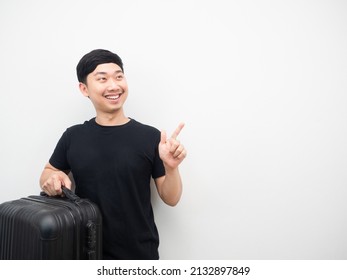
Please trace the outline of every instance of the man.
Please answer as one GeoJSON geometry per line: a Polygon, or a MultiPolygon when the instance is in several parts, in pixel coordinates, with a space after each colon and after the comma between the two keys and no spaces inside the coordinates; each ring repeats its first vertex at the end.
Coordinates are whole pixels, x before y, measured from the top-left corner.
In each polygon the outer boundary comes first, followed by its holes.
{"type": "Polygon", "coordinates": [[[98,205],[103,216],[103,259],[158,259],[159,236],[154,220],[150,197],[150,179],[154,178],[158,194],[165,203],[172,206],[176,205],[180,199],[182,191],[182,184],[178,166],[186,156],[186,151],[182,144],[176,139],[184,125],[180,124],[168,140],[165,131],[161,132],[155,128],[141,123],[126,116],[123,107],[128,95],[128,86],[124,74],[122,60],[118,55],[107,50],[97,49],[83,56],[77,66],[77,74],[81,93],[93,103],[96,113],[96,117],[81,124],[70,127],[62,135],[49,161],[44,168],[40,180],[40,186],[45,193],[52,196],[62,194],[61,185],[71,189],[71,182],[68,175],[71,171],[76,185],[75,193],[81,197],[90,199],[98,205]]]}

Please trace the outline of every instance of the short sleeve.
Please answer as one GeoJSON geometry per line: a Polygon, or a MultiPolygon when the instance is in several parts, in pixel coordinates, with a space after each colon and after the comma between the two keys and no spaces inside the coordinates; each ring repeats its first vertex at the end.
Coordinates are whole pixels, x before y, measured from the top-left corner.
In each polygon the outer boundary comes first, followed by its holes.
{"type": "Polygon", "coordinates": [[[55,148],[53,153],[50,158],[49,163],[56,168],[60,170],[70,170],[70,166],[68,162],[67,156],[68,146],[68,131],[66,130],[61,137],[58,142],[55,148]]]}
{"type": "Polygon", "coordinates": [[[165,169],[162,161],[159,155],[159,148],[160,136],[160,132],[158,131],[159,132],[155,146],[155,155],[153,163],[153,167],[152,176],[154,179],[161,177],[165,175],[165,169]]]}

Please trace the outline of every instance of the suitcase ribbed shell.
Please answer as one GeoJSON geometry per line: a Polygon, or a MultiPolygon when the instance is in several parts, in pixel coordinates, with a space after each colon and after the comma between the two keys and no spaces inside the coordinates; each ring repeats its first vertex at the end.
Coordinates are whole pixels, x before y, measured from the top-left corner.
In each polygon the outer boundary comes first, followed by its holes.
{"type": "Polygon", "coordinates": [[[81,199],[72,201],[67,198],[61,198],[41,196],[29,196],[29,197],[7,202],[0,204],[0,259],[44,259],[48,260],[71,259],[101,259],[102,255],[102,221],[100,212],[96,205],[87,200],[81,199]]]}

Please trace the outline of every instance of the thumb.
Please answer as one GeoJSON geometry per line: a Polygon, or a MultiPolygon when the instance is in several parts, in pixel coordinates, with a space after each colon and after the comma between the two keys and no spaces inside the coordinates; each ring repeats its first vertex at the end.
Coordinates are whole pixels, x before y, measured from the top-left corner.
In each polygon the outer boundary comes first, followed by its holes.
{"type": "Polygon", "coordinates": [[[163,130],[162,129],[161,134],[160,144],[165,144],[167,139],[166,133],[167,132],[163,130]]]}
{"type": "Polygon", "coordinates": [[[68,175],[64,173],[61,175],[63,175],[61,179],[61,185],[62,185],[71,190],[72,183],[68,175]]]}

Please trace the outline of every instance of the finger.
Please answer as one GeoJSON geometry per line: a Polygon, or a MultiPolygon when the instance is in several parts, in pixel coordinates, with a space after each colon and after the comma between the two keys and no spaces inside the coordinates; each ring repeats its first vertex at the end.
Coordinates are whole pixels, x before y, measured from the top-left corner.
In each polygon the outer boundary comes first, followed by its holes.
{"type": "Polygon", "coordinates": [[[187,153],[188,152],[184,149],[177,157],[177,159],[182,160],[186,157],[187,153]]]}
{"type": "Polygon", "coordinates": [[[167,139],[166,133],[163,129],[163,131],[161,131],[161,137],[160,142],[161,144],[165,144],[167,139]]]}
{"type": "Polygon", "coordinates": [[[54,195],[53,191],[52,193],[52,188],[54,191],[53,180],[50,178],[43,184],[42,189],[43,191],[50,196],[54,195]]]}
{"type": "Polygon", "coordinates": [[[55,190],[57,195],[63,195],[62,188],[62,186],[64,186],[69,189],[71,189],[71,185],[72,185],[71,181],[67,175],[65,173],[61,172],[57,178],[57,179],[59,182],[59,183],[55,185],[55,190]]]}
{"type": "Polygon", "coordinates": [[[174,151],[173,156],[174,158],[178,157],[184,150],[184,149],[183,145],[181,145],[174,151]]]}
{"type": "Polygon", "coordinates": [[[170,138],[172,139],[169,139],[170,145],[170,151],[171,153],[175,153],[175,152],[179,146],[180,144],[181,143],[177,140],[175,139],[170,138]]]}
{"type": "Polygon", "coordinates": [[[61,185],[62,185],[61,181],[59,177],[56,177],[53,179],[54,181],[53,180],[54,184],[54,193],[55,191],[54,195],[61,194],[62,190],[61,192],[61,185]]]}
{"type": "Polygon", "coordinates": [[[171,137],[172,139],[176,139],[179,134],[183,128],[185,124],[184,123],[180,123],[179,125],[173,133],[171,137]]]}
{"type": "Polygon", "coordinates": [[[42,191],[46,193],[48,195],[50,195],[49,191],[46,185],[47,182],[45,182],[41,187],[42,191]]]}
{"type": "Polygon", "coordinates": [[[69,177],[67,175],[63,177],[63,179],[62,184],[67,188],[71,190],[72,183],[69,177]]]}

